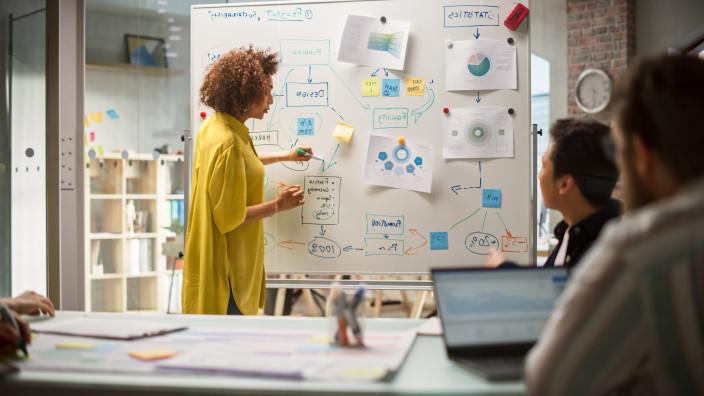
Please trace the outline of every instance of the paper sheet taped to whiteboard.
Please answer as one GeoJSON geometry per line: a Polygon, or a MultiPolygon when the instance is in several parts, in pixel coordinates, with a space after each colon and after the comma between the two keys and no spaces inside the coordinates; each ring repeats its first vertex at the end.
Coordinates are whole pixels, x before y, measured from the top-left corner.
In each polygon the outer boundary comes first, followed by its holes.
{"type": "Polygon", "coordinates": [[[370,135],[365,174],[365,183],[370,184],[430,193],[432,185],[432,168],[430,148],[426,145],[414,142],[399,143],[397,139],[384,136],[370,135]]]}
{"type": "Polygon", "coordinates": [[[338,61],[357,64],[382,67],[399,70],[403,70],[405,61],[407,42],[410,29],[410,21],[387,20],[383,24],[379,18],[375,18],[357,15],[348,15],[340,42],[338,61]]]}
{"type": "Polygon", "coordinates": [[[516,47],[500,40],[476,39],[472,40],[456,41],[448,43],[446,51],[446,87],[448,91],[477,90],[517,89],[516,47]]]}
{"type": "Polygon", "coordinates": [[[471,107],[466,108],[450,108],[447,116],[443,117],[442,124],[444,139],[443,158],[509,158],[514,157],[513,121],[508,112],[508,108],[502,107],[471,107]]]}

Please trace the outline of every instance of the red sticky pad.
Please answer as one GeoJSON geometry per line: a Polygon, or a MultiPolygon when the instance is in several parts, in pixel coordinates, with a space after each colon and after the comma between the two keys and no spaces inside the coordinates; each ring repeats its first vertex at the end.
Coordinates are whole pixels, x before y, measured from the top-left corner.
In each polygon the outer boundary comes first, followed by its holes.
{"type": "Polygon", "coordinates": [[[517,3],[516,5],[505,20],[504,25],[510,29],[515,31],[528,14],[529,12],[528,8],[521,3],[517,3]]]}
{"type": "Polygon", "coordinates": [[[95,132],[93,131],[91,131],[89,135],[89,140],[90,142],[94,142],[95,140],[95,132]]]}

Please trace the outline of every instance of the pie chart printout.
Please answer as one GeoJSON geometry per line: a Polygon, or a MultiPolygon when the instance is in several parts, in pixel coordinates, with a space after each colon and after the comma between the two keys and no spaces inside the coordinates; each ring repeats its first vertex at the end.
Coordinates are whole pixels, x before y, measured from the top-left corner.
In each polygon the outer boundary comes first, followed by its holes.
{"type": "Polygon", "coordinates": [[[480,77],[486,75],[489,71],[491,67],[491,63],[488,57],[480,53],[475,53],[470,56],[467,62],[467,66],[469,71],[473,76],[480,77]]]}

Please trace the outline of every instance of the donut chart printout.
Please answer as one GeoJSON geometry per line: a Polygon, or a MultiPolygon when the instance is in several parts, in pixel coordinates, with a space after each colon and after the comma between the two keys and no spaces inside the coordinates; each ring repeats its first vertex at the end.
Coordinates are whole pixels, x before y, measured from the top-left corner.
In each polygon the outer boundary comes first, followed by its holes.
{"type": "Polygon", "coordinates": [[[302,206],[264,220],[265,264],[268,273],[343,274],[427,274],[431,267],[483,266],[490,249],[497,249],[515,262],[528,263],[532,253],[532,230],[535,219],[531,209],[531,156],[529,67],[530,53],[528,32],[510,31],[502,22],[515,5],[509,0],[484,1],[482,6],[459,0],[354,0],[350,1],[291,1],[193,5],[191,13],[191,117],[195,140],[202,121],[201,112],[211,115],[213,111],[199,103],[198,92],[208,68],[227,51],[251,44],[277,52],[280,63],[273,80],[273,102],[262,120],[249,120],[246,124],[257,153],[266,153],[310,145],[316,157],[304,162],[283,162],[266,166],[265,200],[275,199],[279,183],[302,185],[305,201],[302,206]]]}

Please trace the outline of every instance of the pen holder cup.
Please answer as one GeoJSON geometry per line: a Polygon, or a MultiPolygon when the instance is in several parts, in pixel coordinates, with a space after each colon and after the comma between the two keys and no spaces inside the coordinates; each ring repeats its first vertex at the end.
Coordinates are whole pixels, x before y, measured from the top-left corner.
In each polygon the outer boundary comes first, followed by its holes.
{"type": "Polygon", "coordinates": [[[343,347],[364,347],[365,316],[364,291],[346,291],[337,289],[333,291],[327,301],[326,310],[326,315],[328,319],[328,333],[331,344],[343,347]]]}

